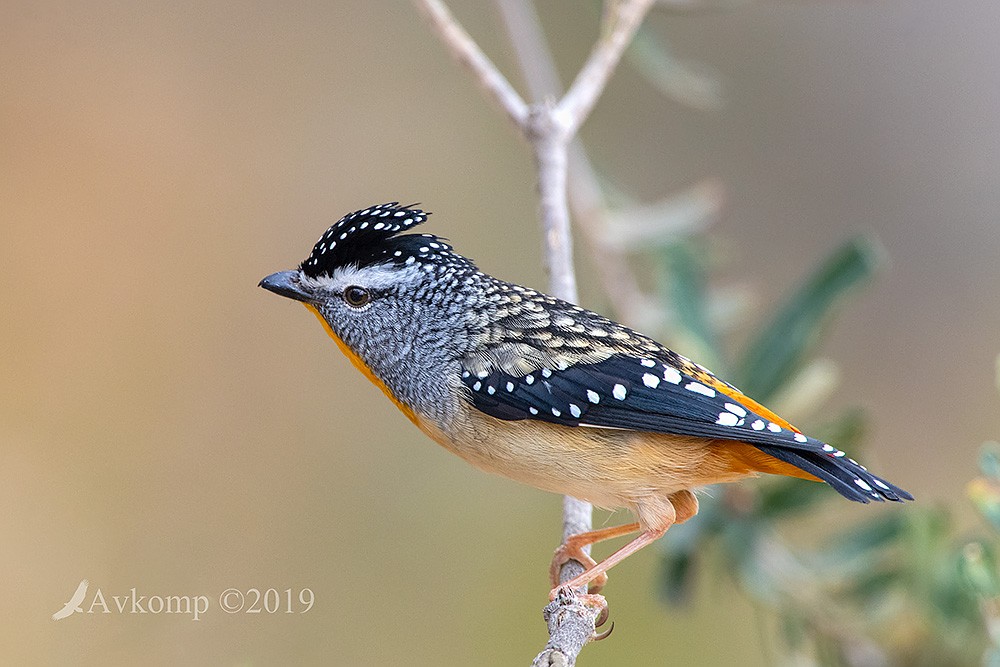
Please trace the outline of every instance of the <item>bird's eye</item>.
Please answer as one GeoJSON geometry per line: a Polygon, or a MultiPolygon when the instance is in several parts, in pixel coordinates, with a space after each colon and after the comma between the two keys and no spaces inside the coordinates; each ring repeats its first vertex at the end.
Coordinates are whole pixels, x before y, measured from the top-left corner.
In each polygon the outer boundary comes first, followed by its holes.
{"type": "Polygon", "coordinates": [[[343,297],[347,304],[353,307],[358,308],[362,307],[368,304],[371,298],[370,292],[364,288],[356,286],[348,286],[343,293],[343,297]]]}

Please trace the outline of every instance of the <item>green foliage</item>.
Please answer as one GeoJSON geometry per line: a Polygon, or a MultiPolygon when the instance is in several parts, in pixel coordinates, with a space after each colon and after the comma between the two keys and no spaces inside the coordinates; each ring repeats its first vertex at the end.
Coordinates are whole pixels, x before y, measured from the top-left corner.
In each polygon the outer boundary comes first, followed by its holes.
{"type": "Polygon", "coordinates": [[[831,255],[811,277],[781,306],[768,324],[760,331],[735,369],[738,386],[758,400],[767,401],[799,368],[819,338],[822,325],[835,308],[852,289],[868,281],[878,265],[880,254],[873,242],[863,237],[857,237],[849,241],[831,255]]]}
{"type": "MultiPolygon", "coordinates": [[[[1000,443],[986,443],[979,458],[982,476],[969,483],[969,497],[994,531],[991,535],[962,539],[955,535],[951,516],[942,509],[918,505],[871,508],[860,521],[845,522],[837,512],[844,506],[822,503],[838,497],[828,486],[777,477],[745,485],[724,485],[701,499],[701,511],[695,519],[672,529],[658,545],[662,554],[660,594],[667,604],[681,604],[692,595],[699,566],[720,567],[720,575],[730,575],[747,596],[773,613],[784,653],[783,662],[805,665],[1000,665],[1000,443]],[[819,516],[830,518],[823,538],[813,546],[793,546],[783,535],[793,524],[819,516]]],[[[739,359],[728,358],[709,317],[708,256],[703,240],[678,239],[655,252],[664,269],[663,296],[675,315],[671,337],[734,377],[748,395],[765,402],[783,393],[809,361],[831,317],[849,294],[872,279],[881,256],[872,240],[853,238],[829,256],[798,290],[788,297],[752,338],[745,354],[739,359]]],[[[847,452],[859,452],[867,422],[861,410],[852,409],[823,424],[810,425],[809,431],[847,452]]]]}
{"type": "Polygon", "coordinates": [[[629,60],[649,84],[669,98],[696,109],[713,110],[723,106],[722,86],[717,77],[700,64],[680,60],[674,55],[665,39],[654,30],[645,25],[639,28],[626,55],[629,60]]]}

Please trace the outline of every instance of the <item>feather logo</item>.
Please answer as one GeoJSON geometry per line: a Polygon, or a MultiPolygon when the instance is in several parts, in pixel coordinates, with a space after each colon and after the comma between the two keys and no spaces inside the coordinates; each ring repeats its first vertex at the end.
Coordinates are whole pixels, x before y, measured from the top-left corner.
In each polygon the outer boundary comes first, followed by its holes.
{"type": "Polygon", "coordinates": [[[76,612],[83,612],[81,605],[86,595],[89,584],[89,580],[83,579],[67,603],[59,610],[52,615],[52,620],[60,620],[70,616],[76,612]]]}

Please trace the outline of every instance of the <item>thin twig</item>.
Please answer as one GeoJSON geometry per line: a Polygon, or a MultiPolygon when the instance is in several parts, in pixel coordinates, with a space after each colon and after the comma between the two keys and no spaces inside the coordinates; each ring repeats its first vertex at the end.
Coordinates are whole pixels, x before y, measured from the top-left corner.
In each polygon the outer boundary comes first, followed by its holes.
{"type": "Polygon", "coordinates": [[[523,131],[529,115],[529,109],[526,103],[453,16],[445,4],[439,0],[414,0],[415,5],[423,12],[443,43],[448,47],[454,57],[471,71],[480,85],[500,106],[516,126],[523,131]]]}
{"type": "Polygon", "coordinates": [[[606,5],[602,33],[588,59],[558,106],[558,113],[566,119],[566,131],[569,136],[574,136],[589,114],[618,64],[625,49],[631,41],[636,31],[655,0],[622,0],[613,4],[606,5]]]}
{"type": "Polygon", "coordinates": [[[540,19],[533,3],[529,0],[495,0],[504,24],[522,75],[528,88],[530,98],[537,101],[561,96],[563,91],[558,72],[542,31],[540,19]]]}

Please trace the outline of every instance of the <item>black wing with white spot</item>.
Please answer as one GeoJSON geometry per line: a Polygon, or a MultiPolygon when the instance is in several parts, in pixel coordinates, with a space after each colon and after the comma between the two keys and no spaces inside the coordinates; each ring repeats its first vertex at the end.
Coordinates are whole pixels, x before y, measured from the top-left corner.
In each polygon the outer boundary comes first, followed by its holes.
{"type": "Polygon", "coordinates": [[[704,370],[679,357],[684,366],[652,356],[645,358],[618,354],[596,363],[574,365],[562,370],[543,368],[517,377],[498,370],[462,373],[472,404],[487,414],[503,420],[536,419],[568,426],[606,427],[742,441],[753,445],[763,452],[826,481],[845,497],[860,502],[913,499],[907,492],[875,476],[836,448],[804,435],[704,370]]]}

